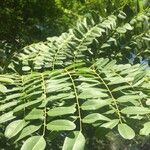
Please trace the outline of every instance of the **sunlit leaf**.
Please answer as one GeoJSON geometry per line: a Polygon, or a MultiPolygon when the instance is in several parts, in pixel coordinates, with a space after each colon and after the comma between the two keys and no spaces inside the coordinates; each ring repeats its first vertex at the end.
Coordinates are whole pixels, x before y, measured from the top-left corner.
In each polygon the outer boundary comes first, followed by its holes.
{"type": "Polygon", "coordinates": [[[18,134],[24,127],[24,126],[28,125],[26,124],[28,123],[23,120],[16,120],[12,122],[6,127],[5,131],[5,135],[7,138],[11,138],[18,134]]]}
{"type": "Polygon", "coordinates": [[[85,142],[85,138],[81,132],[79,131],[75,131],[71,133],[65,138],[65,140],[63,146],[63,148],[61,149],[66,150],[78,150],[76,149],[80,150],[84,150],[85,142]]]}
{"type": "Polygon", "coordinates": [[[33,136],[29,138],[24,142],[24,143],[21,148],[21,150],[38,150],[36,149],[44,150],[46,146],[46,143],[44,138],[42,137],[44,136],[33,136]]]}
{"type": "Polygon", "coordinates": [[[146,122],[145,124],[144,122],[144,126],[140,131],[140,135],[144,135],[148,136],[150,133],[150,122],[146,122]]]}
{"type": "Polygon", "coordinates": [[[48,130],[57,131],[70,130],[74,130],[76,127],[76,125],[72,122],[68,120],[62,119],[58,119],[60,120],[56,120],[51,122],[47,124],[47,128],[48,130]]]}
{"type": "Polygon", "coordinates": [[[124,138],[127,139],[133,139],[135,137],[135,133],[133,129],[126,124],[122,123],[123,124],[119,124],[118,127],[119,134],[124,138]]]}

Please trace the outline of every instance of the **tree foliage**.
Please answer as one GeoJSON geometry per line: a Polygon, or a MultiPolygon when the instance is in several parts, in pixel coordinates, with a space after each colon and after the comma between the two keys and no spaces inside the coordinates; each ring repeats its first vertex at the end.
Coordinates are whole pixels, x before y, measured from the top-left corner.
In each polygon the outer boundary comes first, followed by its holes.
{"type": "MultiPolygon", "coordinates": [[[[23,48],[19,53],[17,52],[12,55],[7,63],[2,63],[1,67],[0,84],[0,127],[3,140],[1,141],[3,148],[9,148],[9,146],[13,146],[22,150],[39,149],[46,149],[81,150],[85,148],[88,143],[88,132],[90,128],[96,130],[95,137],[97,132],[103,130],[116,132],[125,139],[131,140],[139,135],[149,135],[150,131],[150,124],[149,117],[150,111],[149,107],[150,103],[150,71],[148,65],[143,64],[150,57],[149,48],[149,20],[150,12],[148,8],[144,10],[140,7],[140,12],[131,16],[122,11],[120,7],[126,5],[125,1],[118,6],[115,2],[113,3],[117,9],[111,14],[107,14],[100,16],[93,11],[85,16],[80,18],[75,26],[67,31],[58,36],[49,37],[45,42],[34,43],[23,48]],[[129,57],[130,55],[134,55],[134,59],[129,57]]],[[[57,1],[57,5],[65,5],[62,1],[57,1]]],[[[66,7],[71,7],[67,2],[66,7]]]]}

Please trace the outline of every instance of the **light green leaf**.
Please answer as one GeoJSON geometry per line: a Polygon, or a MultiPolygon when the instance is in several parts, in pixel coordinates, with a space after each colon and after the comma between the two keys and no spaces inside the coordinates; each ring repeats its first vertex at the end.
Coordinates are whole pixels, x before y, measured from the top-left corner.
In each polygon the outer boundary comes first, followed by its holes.
{"type": "Polygon", "coordinates": [[[112,129],[119,123],[119,119],[114,119],[106,123],[104,123],[100,126],[102,127],[112,129]]]}
{"type": "Polygon", "coordinates": [[[24,126],[28,125],[26,124],[28,123],[23,120],[16,120],[12,122],[6,127],[5,131],[4,135],[5,133],[5,137],[10,138],[11,138],[18,134],[24,127],[24,126]]]}
{"type": "Polygon", "coordinates": [[[143,40],[150,41],[150,38],[148,37],[142,37],[143,40]]]}
{"type": "Polygon", "coordinates": [[[85,101],[81,106],[82,110],[94,110],[98,109],[102,107],[110,104],[108,101],[104,100],[87,100],[89,101],[85,101]]]}
{"type": "Polygon", "coordinates": [[[105,59],[101,58],[97,60],[95,64],[95,67],[96,65],[98,69],[100,69],[106,65],[109,61],[109,59],[107,58],[105,59]]]}
{"type": "Polygon", "coordinates": [[[133,100],[137,100],[141,97],[138,95],[131,95],[127,94],[129,95],[125,95],[118,98],[117,101],[121,103],[128,102],[132,102],[133,100]]]}
{"type": "Polygon", "coordinates": [[[58,107],[51,109],[47,112],[48,116],[57,116],[69,114],[73,114],[76,110],[75,105],[74,106],[66,107],[58,107]]]}
{"type": "Polygon", "coordinates": [[[30,125],[24,128],[23,129],[20,133],[15,142],[16,142],[27,136],[28,136],[37,131],[41,126],[42,125],[36,125],[38,126],[34,125],[30,125]]]}
{"type": "Polygon", "coordinates": [[[131,77],[126,78],[128,77],[125,78],[119,77],[111,77],[106,79],[110,80],[110,83],[109,81],[108,85],[112,85],[125,83],[133,80],[131,77]]]}
{"type": "Polygon", "coordinates": [[[10,79],[11,78],[1,77],[0,75],[0,82],[13,84],[14,82],[14,80],[10,79]]]}
{"type": "Polygon", "coordinates": [[[101,46],[101,49],[110,47],[112,45],[105,43],[101,46]]]}
{"type": "Polygon", "coordinates": [[[146,101],[146,105],[149,106],[150,106],[150,99],[147,99],[146,101]]]}
{"type": "Polygon", "coordinates": [[[134,138],[135,137],[135,133],[133,129],[126,124],[122,123],[123,124],[119,124],[118,127],[119,134],[124,138],[126,139],[130,139],[129,140],[134,138]]]}
{"type": "Polygon", "coordinates": [[[79,131],[75,131],[71,133],[65,138],[65,139],[62,150],[84,150],[85,142],[85,138],[81,132],[79,131]]]}
{"type": "Polygon", "coordinates": [[[130,85],[126,85],[124,86],[119,86],[113,89],[112,92],[114,92],[124,90],[132,87],[130,85]]]}
{"type": "Polygon", "coordinates": [[[46,100],[47,102],[52,101],[50,102],[60,100],[69,99],[71,97],[72,98],[76,97],[73,95],[75,94],[71,92],[69,93],[60,93],[56,95],[51,95],[49,98],[48,96],[46,100]]]}
{"type": "Polygon", "coordinates": [[[58,119],[60,120],[56,120],[51,122],[47,124],[47,128],[48,130],[57,131],[73,130],[76,128],[76,125],[72,122],[68,120],[62,119],[58,119]]]}
{"type": "Polygon", "coordinates": [[[144,126],[140,131],[140,135],[144,135],[148,136],[150,133],[150,122],[146,122],[145,124],[144,122],[144,126]]]}
{"type": "Polygon", "coordinates": [[[24,142],[24,143],[21,148],[21,150],[44,150],[46,146],[46,143],[44,138],[42,137],[44,136],[33,136],[29,138],[24,142]]]}
{"type": "Polygon", "coordinates": [[[6,113],[0,116],[0,124],[6,122],[15,118],[15,116],[13,116],[13,112],[12,111],[7,113],[6,113]]]}
{"type": "Polygon", "coordinates": [[[129,106],[121,110],[121,113],[128,114],[128,115],[133,114],[138,114],[142,115],[150,113],[150,109],[145,107],[139,107],[133,106],[129,106]]]}
{"type": "Polygon", "coordinates": [[[124,19],[128,16],[122,11],[121,10],[118,16],[120,19],[124,19]]]}
{"type": "Polygon", "coordinates": [[[44,118],[44,114],[43,110],[38,109],[34,108],[25,118],[25,120],[29,120],[38,119],[43,119],[44,118]]]}
{"type": "Polygon", "coordinates": [[[136,84],[139,80],[143,79],[143,78],[146,74],[146,72],[144,72],[137,74],[134,78],[134,79],[132,83],[133,85],[136,84]]]}
{"type": "Polygon", "coordinates": [[[124,28],[126,28],[128,30],[133,30],[133,27],[128,23],[127,22],[124,26],[124,28]]]}
{"type": "Polygon", "coordinates": [[[105,65],[104,69],[108,70],[113,68],[116,63],[116,60],[113,60],[111,61],[105,65]]]}
{"type": "Polygon", "coordinates": [[[110,121],[110,119],[106,117],[105,116],[98,113],[92,113],[94,114],[90,114],[83,118],[82,121],[84,123],[90,123],[90,124],[95,122],[96,121],[100,121],[98,120],[105,121],[110,121]]]}
{"type": "Polygon", "coordinates": [[[16,99],[20,98],[21,94],[20,93],[16,93],[15,94],[7,95],[5,100],[4,98],[5,103],[7,101],[11,101],[9,100],[13,101],[15,99],[16,99]]]}
{"type": "Polygon", "coordinates": [[[22,69],[24,71],[28,71],[32,69],[28,66],[23,66],[22,69]]]}
{"type": "Polygon", "coordinates": [[[0,84],[0,92],[4,93],[8,90],[7,89],[4,85],[0,84]]]}
{"type": "Polygon", "coordinates": [[[107,94],[102,92],[97,88],[86,88],[86,90],[85,88],[81,94],[79,94],[79,98],[85,99],[92,98],[96,98],[107,97],[108,95],[107,94]]]}
{"type": "Polygon", "coordinates": [[[126,33],[126,29],[122,27],[119,27],[116,29],[118,33],[123,33],[121,34],[126,33]]]}
{"type": "Polygon", "coordinates": [[[17,105],[17,101],[11,101],[13,102],[9,102],[4,104],[0,106],[0,111],[2,111],[13,106],[17,105]]]}
{"type": "Polygon", "coordinates": [[[41,102],[41,99],[36,99],[38,100],[32,100],[34,101],[27,102],[16,107],[13,111],[13,112],[17,112],[27,107],[31,106],[40,102],[41,102]]]}

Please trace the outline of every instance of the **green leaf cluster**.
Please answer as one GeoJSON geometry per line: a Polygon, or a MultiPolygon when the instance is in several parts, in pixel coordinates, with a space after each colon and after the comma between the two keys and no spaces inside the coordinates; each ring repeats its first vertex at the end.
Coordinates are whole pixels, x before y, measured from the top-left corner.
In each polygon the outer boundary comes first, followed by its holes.
{"type": "MultiPolygon", "coordinates": [[[[27,46],[20,53],[15,55],[6,69],[4,73],[0,75],[0,123],[6,126],[4,133],[5,137],[12,140],[15,143],[23,143],[21,147],[22,150],[38,149],[42,150],[46,148],[47,142],[58,136],[64,137],[64,143],[60,146],[64,150],[68,150],[84,149],[86,142],[87,127],[91,127],[96,128],[117,131],[124,139],[133,139],[137,134],[146,135],[150,134],[149,127],[149,117],[150,111],[149,104],[150,94],[149,90],[150,80],[150,73],[146,66],[138,63],[133,65],[128,62],[123,60],[125,55],[133,49],[138,49],[138,44],[141,44],[140,38],[147,41],[148,37],[145,39],[148,33],[148,29],[143,27],[149,20],[149,9],[144,12],[136,16],[129,21],[125,20],[125,14],[121,12],[116,15],[110,15],[105,18],[101,17],[94,12],[89,16],[79,21],[75,27],[67,32],[57,37],[48,38],[46,42],[41,42],[27,46]],[[143,126],[138,126],[141,122],[143,126]],[[137,125],[135,128],[135,122],[137,125]]],[[[142,43],[142,50],[144,55],[149,43],[142,43]]]]}

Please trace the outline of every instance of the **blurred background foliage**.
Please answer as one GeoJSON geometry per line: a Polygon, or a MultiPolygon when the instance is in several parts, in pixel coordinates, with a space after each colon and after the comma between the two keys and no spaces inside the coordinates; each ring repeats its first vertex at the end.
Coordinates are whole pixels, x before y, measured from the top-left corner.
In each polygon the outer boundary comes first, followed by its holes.
{"type": "Polygon", "coordinates": [[[0,3],[0,57],[1,61],[0,62],[0,67],[5,63],[11,58],[15,51],[19,52],[21,48],[32,43],[37,42],[44,40],[48,37],[59,35],[64,32],[73,27],[77,20],[83,17],[93,10],[103,17],[105,17],[111,14],[120,11],[124,11],[127,15],[128,20],[133,16],[142,11],[150,6],[149,0],[1,0],[0,3]]]}
{"type": "Polygon", "coordinates": [[[23,46],[27,44],[46,39],[45,37],[58,35],[74,25],[77,19],[84,16],[92,10],[96,11],[102,16],[107,16],[112,13],[116,11],[123,10],[128,16],[132,16],[137,13],[148,7],[149,0],[1,0],[0,13],[1,22],[0,25],[0,39],[4,42],[12,44],[14,46],[23,46]]]}

